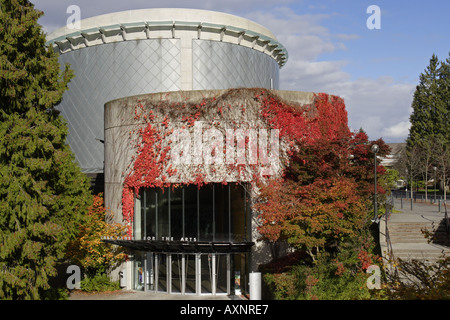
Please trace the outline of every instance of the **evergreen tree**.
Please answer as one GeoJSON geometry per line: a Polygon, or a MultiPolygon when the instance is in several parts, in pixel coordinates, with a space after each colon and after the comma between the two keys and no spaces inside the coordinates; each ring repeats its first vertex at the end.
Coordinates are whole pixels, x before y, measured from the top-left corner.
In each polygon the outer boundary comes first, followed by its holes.
{"type": "Polygon", "coordinates": [[[442,113],[440,116],[441,118],[439,131],[445,133],[442,138],[448,143],[450,143],[450,52],[449,57],[444,61],[441,62],[440,73],[440,87],[439,94],[443,104],[442,113]]]}
{"type": "Polygon", "coordinates": [[[411,126],[409,136],[407,140],[409,147],[420,142],[428,138],[437,138],[449,141],[450,135],[449,125],[450,105],[450,99],[449,95],[450,89],[450,58],[446,61],[440,62],[434,53],[429,65],[420,76],[420,81],[415,91],[412,104],[413,112],[410,117],[411,126]]]}
{"type": "Polygon", "coordinates": [[[434,120],[436,112],[436,102],[437,98],[436,94],[438,88],[437,83],[439,66],[439,62],[437,56],[433,54],[429,65],[421,75],[419,84],[416,88],[412,104],[413,112],[410,117],[411,125],[409,143],[413,144],[425,136],[433,135],[435,130],[434,125],[434,120]]]}
{"type": "Polygon", "coordinates": [[[56,53],[45,45],[46,39],[37,20],[43,13],[35,10],[33,4],[26,0],[0,0],[0,188],[0,299],[38,299],[44,290],[49,288],[48,282],[49,278],[56,275],[56,263],[63,258],[68,241],[76,236],[76,226],[92,201],[89,189],[89,181],[76,164],[71,150],[65,142],[67,131],[65,122],[54,108],[60,101],[72,74],[68,67],[61,71],[56,53]]]}
{"type": "Polygon", "coordinates": [[[429,65],[420,76],[420,81],[414,94],[414,98],[412,103],[413,111],[410,117],[411,126],[409,135],[407,139],[407,146],[405,154],[410,163],[417,162],[418,165],[408,166],[411,170],[410,175],[413,176],[412,170],[418,175],[422,175],[424,179],[425,185],[428,183],[430,170],[433,166],[437,166],[438,177],[443,184],[444,190],[447,184],[448,174],[448,160],[449,154],[447,148],[440,148],[439,146],[447,146],[450,142],[450,57],[443,61],[439,61],[437,56],[433,54],[429,65]]]}

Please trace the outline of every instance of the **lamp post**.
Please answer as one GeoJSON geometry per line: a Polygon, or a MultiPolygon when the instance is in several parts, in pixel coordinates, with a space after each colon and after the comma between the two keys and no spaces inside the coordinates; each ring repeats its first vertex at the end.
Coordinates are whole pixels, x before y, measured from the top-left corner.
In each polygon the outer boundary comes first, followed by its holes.
{"type": "Polygon", "coordinates": [[[379,147],[377,144],[373,144],[375,145],[372,145],[371,150],[374,154],[374,217],[372,220],[372,222],[378,223],[377,196],[377,160],[376,162],[377,156],[377,152],[379,151],[379,147]]]}
{"type": "Polygon", "coordinates": [[[406,177],[406,183],[405,194],[405,198],[407,198],[408,190],[408,170],[406,167],[405,171],[406,177]]]}
{"type": "Polygon", "coordinates": [[[433,167],[434,173],[434,203],[436,203],[436,173],[437,167],[435,166],[433,167]]]}

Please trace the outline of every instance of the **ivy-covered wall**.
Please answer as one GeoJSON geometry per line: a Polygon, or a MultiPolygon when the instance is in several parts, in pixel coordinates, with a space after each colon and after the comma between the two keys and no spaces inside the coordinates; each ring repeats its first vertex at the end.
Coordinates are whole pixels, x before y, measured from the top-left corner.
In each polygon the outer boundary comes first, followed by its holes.
{"type": "MultiPolygon", "coordinates": [[[[105,205],[115,212],[115,220],[129,225],[129,236],[132,236],[134,196],[142,187],[161,187],[173,184],[192,184],[240,182],[249,182],[253,188],[258,183],[283,176],[283,168],[289,165],[289,155],[297,140],[313,141],[322,134],[331,136],[342,127],[347,128],[347,113],[342,99],[334,96],[304,92],[271,90],[256,88],[200,91],[182,91],[142,95],[114,100],[105,104],[105,205]],[[326,121],[326,132],[317,124],[326,121]]],[[[268,254],[259,246],[255,246],[255,253],[268,254]]],[[[257,189],[251,188],[251,196],[257,196],[257,189]]]]}

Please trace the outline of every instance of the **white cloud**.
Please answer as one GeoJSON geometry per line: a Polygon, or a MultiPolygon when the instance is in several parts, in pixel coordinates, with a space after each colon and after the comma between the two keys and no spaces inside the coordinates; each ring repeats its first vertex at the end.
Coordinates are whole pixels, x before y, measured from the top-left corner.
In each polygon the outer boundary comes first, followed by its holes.
{"type": "Polygon", "coordinates": [[[334,35],[337,39],[344,40],[344,41],[360,39],[360,36],[355,34],[343,34],[339,33],[341,34],[336,34],[334,35]]]}
{"type": "Polygon", "coordinates": [[[354,81],[344,81],[340,83],[332,84],[336,89],[336,93],[331,87],[329,92],[340,95],[344,94],[349,117],[350,126],[355,129],[363,128],[368,134],[371,139],[376,139],[381,137],[389,142],[401,142],[407,137],[408,131],[403,130],[394,135],[392,130],[386,130],[402,122],[407,122],[411,111],[411,102],[415,85],[411,84],[402,84],[396,83],[391,79],[384,77],[375,79],[358,79],[354,81]]]}
{"type": "Polygon", "coordinates": [[[388,137],[395,138],[403,137],[408,135],[411,124],[411,123],[406,121],[402,121],[390,127],[383,130],[383,135],[384,135],[388,137]]]}
{"type": "Polygon", "coordinates": [[[333,13],[326,15],[304,15],[298,14],[288,8],[279,8],[270,12],[254,12],[246,17],[260,23],[270,29],[287,49],[289,54],[289,60],[280,73],[280,89],[285,90],[323,92],[340,96],[345,100],[349,118],[349,125],[352,130],[364,129],[372,140],[382,137],[388,142],[401,142],[407,137],[408,131],[404,123],[408,123],[411,102],[415,84],[403,83],[397,83],[391,76],[385,76],[374,79],[370,78],[351,79],[351,75],[343,70],[350,61],[319,61],[321,55],[339,50],[347,50],[345,42],[358,40],[361,36],[353,34],[334,33],[322,25],[323,21],[333,16],[333,13]]]}

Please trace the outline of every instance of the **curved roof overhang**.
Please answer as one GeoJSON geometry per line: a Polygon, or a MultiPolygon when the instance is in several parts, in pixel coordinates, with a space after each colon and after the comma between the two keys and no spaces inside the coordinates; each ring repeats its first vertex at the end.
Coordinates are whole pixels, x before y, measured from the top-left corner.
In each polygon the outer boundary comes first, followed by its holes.
{"type": "Polygon", "coordinates": [[[63,53],[83,48],[110,43],[133,40],[170,38],[189,37],[195,39],[214,40],[236,44],[257,50],[269,55],[278,62],[280,68],[287,62],[288,54],[286,49],[269,30],[249,20],[231,15],[212,11],[181,9],[146,9],[121,12],[80,20],[80,29],[74,29],[66,26],[57,30],[48,36],[47,44],[63,53]],[[171,17],[171,20],[164,19],[171,17]]]}

